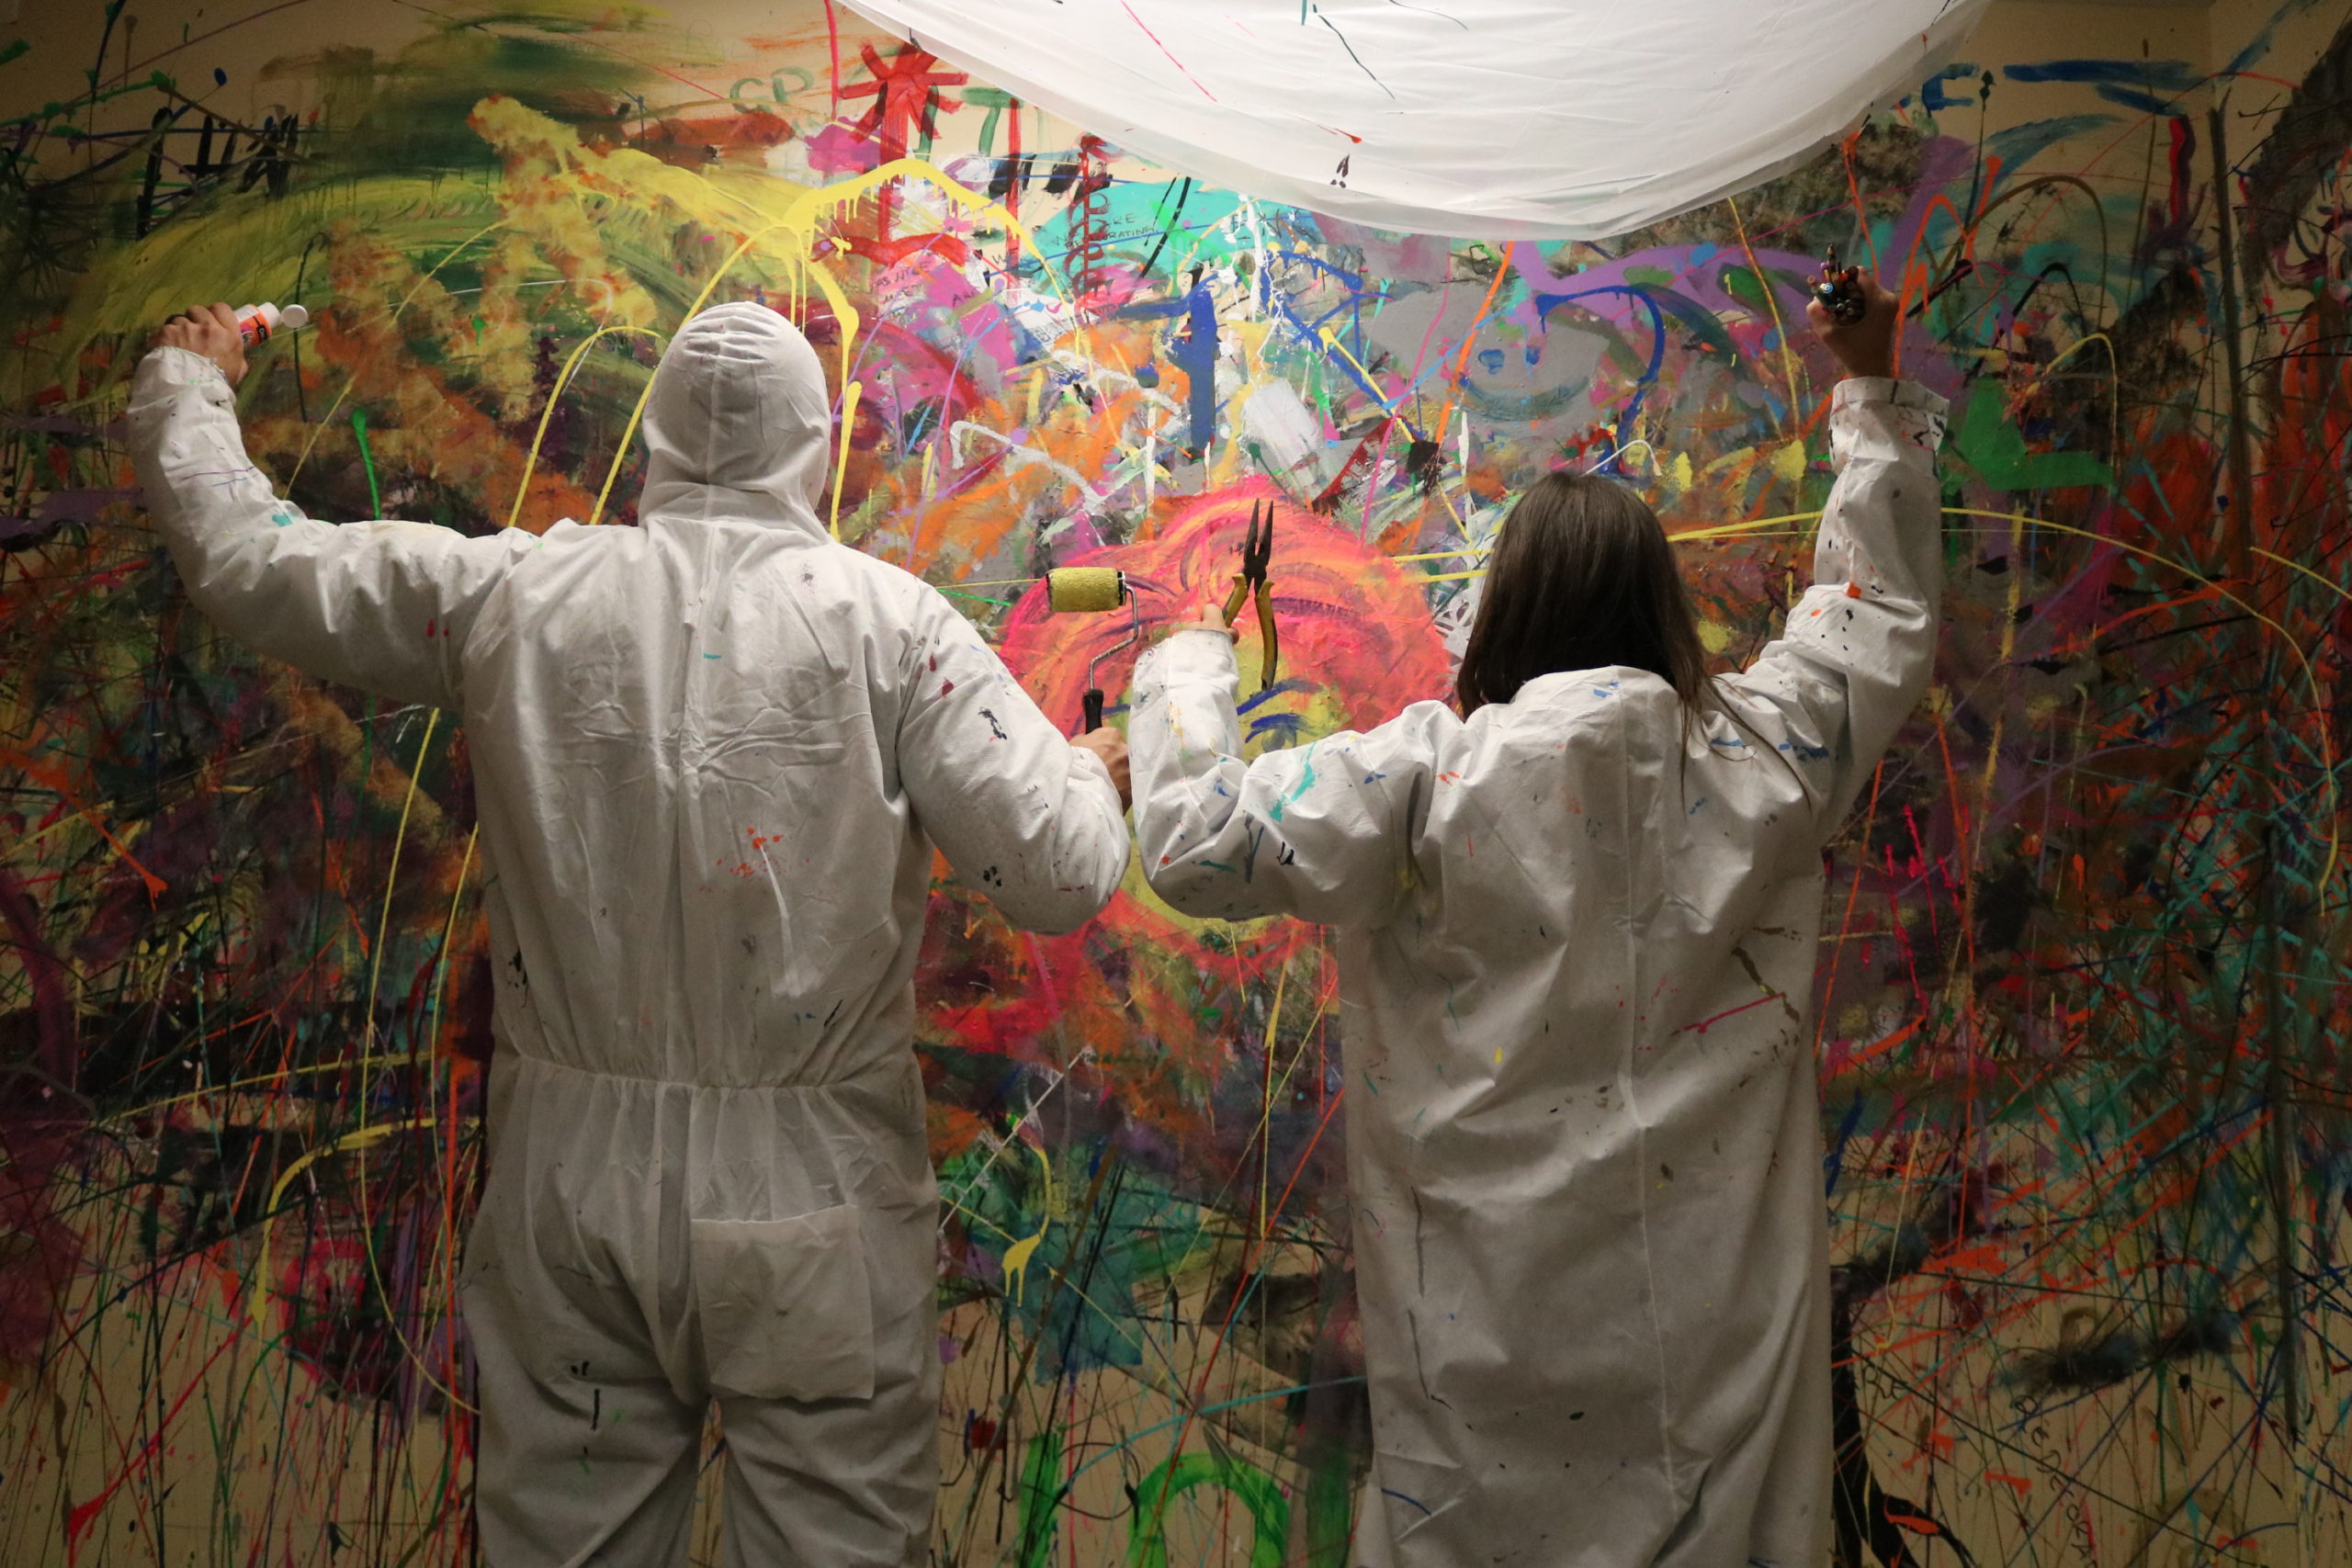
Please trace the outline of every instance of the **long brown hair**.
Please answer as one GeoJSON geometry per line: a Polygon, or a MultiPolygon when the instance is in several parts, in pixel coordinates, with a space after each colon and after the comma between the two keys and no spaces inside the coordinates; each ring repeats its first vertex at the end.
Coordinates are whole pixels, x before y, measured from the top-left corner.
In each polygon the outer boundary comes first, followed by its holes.
{"type": "Polygon", "coordinates": [[[1549,673],[1620,665],[1643,670],[1665,679],[1682,702],[1687,726],[1706,683],[1704,656],[1690,604],[1665,532],[1651,508],[1628,487],[1608,479],[1555,472],[1523,492],[1501,528],[1457,682],[1457,699],[1464,717],[1489,703],[1509,703],[1525,682],[1549,673]]]}

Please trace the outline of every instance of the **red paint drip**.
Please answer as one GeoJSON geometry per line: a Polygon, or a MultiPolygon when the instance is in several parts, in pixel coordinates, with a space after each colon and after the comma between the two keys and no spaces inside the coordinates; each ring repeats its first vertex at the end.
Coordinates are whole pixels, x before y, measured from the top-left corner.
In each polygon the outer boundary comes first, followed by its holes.
{"type": "Polygon", "coordinates": [[[155,1455],[170,1425],[203,1382],[204,1375],[231,1346],[239,1343],[240,1336],[231,1335],[223,1338],[162,1418],[147,1443],[93,1498],[70,1509],[67,1518],[69,1565],[77,1562],[82,1539],[99,1512],[133,1472],[155,1455]]]}
{"type": "Polygon", "coordinates": [[[838,118],[841,98],[841,72],[838,23],[832,0],[823,0],[827,26],[830,65],[830,118],[838,118]]]}
{"type": "Polygon", "coordinates": [[[1217,102],[1214,95],[1191,73],[1189,70],[1148,27],[1126,0],[1121,0],[1123,7],[1144,33],[1193,85],[1213,102],[1217,102]]]}

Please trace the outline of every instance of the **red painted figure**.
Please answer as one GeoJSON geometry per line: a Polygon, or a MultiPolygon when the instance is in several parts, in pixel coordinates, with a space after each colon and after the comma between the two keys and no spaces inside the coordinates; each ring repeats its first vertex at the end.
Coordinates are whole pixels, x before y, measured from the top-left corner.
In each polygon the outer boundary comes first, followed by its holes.
{"type": "MultiPolygon", "coordinates": [[[[962,105],[941,101],[939,88],[965,85],[969,78],[962,72],[932,70],[940,63],[938,58],[916,45],[905,45],[886,63],[870,44],[862,45],[862,56],[871,80],[842,88],[842,98],[870,97],[875,100],[853,128],[860,137],[876,142],[882,164],[906,156],[910,126],[929,138],[937,135],[936,116],[943,107],[952,113],[962,105]]],[[[887,184],[878,194],[876,239],[889,239],[895,201],[895,189],[887,184]]]]}

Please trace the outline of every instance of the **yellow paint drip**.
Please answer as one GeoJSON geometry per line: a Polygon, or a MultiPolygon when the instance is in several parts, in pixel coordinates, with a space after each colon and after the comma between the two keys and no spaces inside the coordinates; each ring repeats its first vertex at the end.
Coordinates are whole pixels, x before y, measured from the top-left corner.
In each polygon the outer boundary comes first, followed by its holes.
{"type": "Polygon", "coordinates": [[[840,538],[839,512],[842,485],[854,423],[854,419],[862,396],[862,382],[852,380],[843,389],[842,412],[840,418],[840,436],[829,520],[829,529],[832,538],[840,538]]]}

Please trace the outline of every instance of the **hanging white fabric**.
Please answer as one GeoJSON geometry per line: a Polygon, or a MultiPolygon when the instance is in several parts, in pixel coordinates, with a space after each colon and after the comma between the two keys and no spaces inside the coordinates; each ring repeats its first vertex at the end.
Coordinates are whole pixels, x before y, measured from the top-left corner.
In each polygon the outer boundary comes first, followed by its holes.
{"type": "Polygon", "coordinates": [[[1608,238],[1735,193],[1804,160],[1877,101],[1912,90],[1939,57],[1964,39],[1987,0],[847,0],[889,31],[1163,168],[1228,188],[1384,229],[1497,239],[1608,238]]]}

